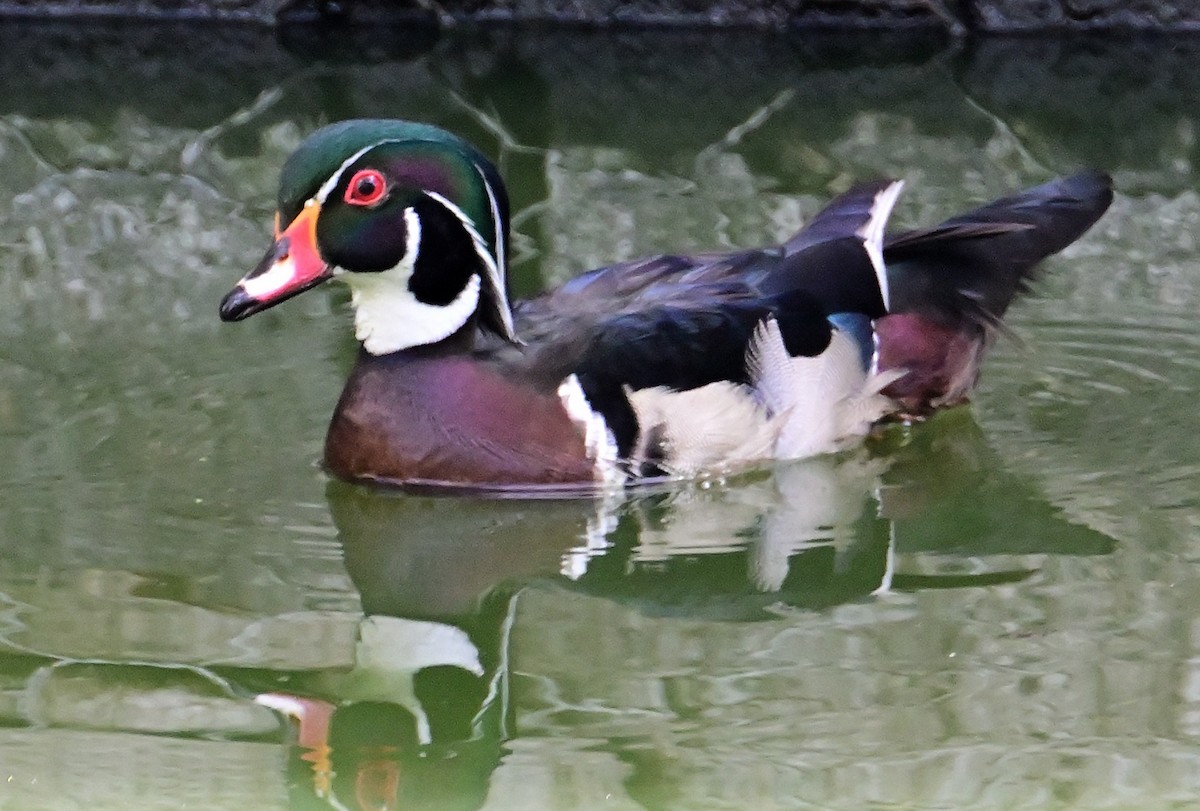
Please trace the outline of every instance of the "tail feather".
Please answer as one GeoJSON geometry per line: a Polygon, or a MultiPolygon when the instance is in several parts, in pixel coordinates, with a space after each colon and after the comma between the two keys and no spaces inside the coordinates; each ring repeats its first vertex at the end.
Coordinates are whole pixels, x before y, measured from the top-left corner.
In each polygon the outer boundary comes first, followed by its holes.
{"type": "Polygon", "coordinates": [[[885,241],[884,252],[892,298],[890,314],[876,321],[878,370],[905,370],[905,375],[884,389],[909,415],[919,415],[966,400],[976,383],[987,346],[1001,326],[1001,318],[1016,296],[1024,292],[1036,274],[1038,263],[1075,241],[1104,213],[1112,199],[1111,179],[1105,174],[1088,172],[1050,182],[994,202],[931,228],[904,233],[885,241]]]}
{"type": "Polygon", "coordinates": [[[1100,172],[1085,172],[1053,181],[996,201],[931,228],[911,231],[887,239],[883,248],[892,299],[890,312],[916,312],[948,325],[963,325],[963,321],[994,328],[1016,296],[1026,291],[1041,261],[1072,243],[1093,225],[1112,202],[1112,178],[1100,172]]]}

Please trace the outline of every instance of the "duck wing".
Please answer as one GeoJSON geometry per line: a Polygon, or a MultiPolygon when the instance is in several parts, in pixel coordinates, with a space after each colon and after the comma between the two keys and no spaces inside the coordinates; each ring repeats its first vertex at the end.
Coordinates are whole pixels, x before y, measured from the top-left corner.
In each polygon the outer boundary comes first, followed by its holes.
{"type": "MultiPolygon", "coordinates": [[[[518,303],[513,320],[526,346],[508,348],[492,345],[482,349],[493,361],[549,390],[575,374],[593,410],[603,414],[623,453],[636,438],[636,423],[626,392],[655,387],[684,391],[723,381],[737,385],[752,382],[746,354],[758,326],[773,319],[789,356],[817,357],[829,346],[834,327],[829,316],[847,312],[873,318],[885,313],[877,267],[865,245],[872,239],[877,252],[882,244],[882,223],[895,197],[881,203],[878,195],[892,183],[862,185],[834,201],[796,237],[777,247],[691,256],[662,255],[592,270],[537,298],[518,303]],[[878,227],[868,236],[867,227],[878,220],[878,227]]],[[[869,333],[853,335],[854,341],[871,341],[869,333]]]]}
{"type": "Polygon", "coordinates": [[[999,199],[933,227],[909,231],[886,238],[883,252],[892,293],[891,312],[919,312],[947,326],[996,328],[1010,304],[1035,279],[1042,260],[1074,242],[1105,212],[1113,198],[1112,179],[1105,173],[1090,171],[1051,181],[999,199]]]}
{"type": "Polygon", "coordinates": [[[892,181],[859,185],[833,201],[791,239],[779,246],[722,253],[655,256],[591,270],[536,298],[517,303],[513,320],[526,345],[520,352],[505,352],[493,344],[485,349],[555,384],[572,371],[617,377],[630,387],[657,386],[685,389],[720,380],[744,380],[746,346],[755,327],[769,315],[779,323],[786,346],[793,355],[816,355],[829,343],[829,315],[848,312],[875,318],[887,312],[881,286],[884,271],[870,253],[882,245],[882,227],[900,186],[892,181]]]}

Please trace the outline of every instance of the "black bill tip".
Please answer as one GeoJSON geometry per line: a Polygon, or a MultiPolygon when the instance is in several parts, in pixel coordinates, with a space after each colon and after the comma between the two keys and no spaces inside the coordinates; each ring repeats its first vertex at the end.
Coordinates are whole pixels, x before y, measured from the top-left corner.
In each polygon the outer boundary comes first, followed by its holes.
{"type": "Polygon", "coordinates": [[[239,285],[231,290],[220,302],[219,313],[221,320],[227,322],[239,321],[250,316],[264,308],[261,302],[251,296],[239,285]]]}

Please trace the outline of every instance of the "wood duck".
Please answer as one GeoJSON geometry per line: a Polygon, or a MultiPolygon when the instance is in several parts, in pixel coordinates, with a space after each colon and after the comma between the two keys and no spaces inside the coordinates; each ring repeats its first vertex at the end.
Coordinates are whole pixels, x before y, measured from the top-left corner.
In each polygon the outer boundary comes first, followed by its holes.
{"type": "Polygon", "coordinates": [[[239,321],[333,278],[349,285],[361,351],[333,415],[325,443],[324,464],[337,477],[407,486],[507,491],[595,489],[659,477],[717,475],[770,461],[835,452],[861,440],[879,420],[897,414],[920,416],[967,399],[1008,305],[1027,286],[1038,263],[1084,234],[1112,201],[1111,178],[1091,171],[1052,181],[925,229],[886,236],[885,225],[903,182],[885,181],[860,185],[834,200],[795,236],[773,247],[689,256],[663,255],[598,268],[532,299],[511,303],[508,291],[509,202],[497,168],[469,143],[435,126],[395,120],[350,120],[324,127],[305,140],[282,168],[274,243],[262,261],[220,302],[221,319],[239,321]]]}

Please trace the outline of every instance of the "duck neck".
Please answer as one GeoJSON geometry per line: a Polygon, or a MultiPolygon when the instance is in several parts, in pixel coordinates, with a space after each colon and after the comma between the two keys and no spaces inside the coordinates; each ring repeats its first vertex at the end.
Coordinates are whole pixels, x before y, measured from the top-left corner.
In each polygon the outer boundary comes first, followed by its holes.
{"type": "Polygon", "coordinates": [[[409,287],[411,268],[399,266],[386,272],[346,274],[345,279],[350,286],[355,316],[355,334],[369,353],[380,356],[425,345],[436,345],[449,339],[473,322],[480,300],[480,278],[478,274],[470,275],[466,285],[451,302],[443,306],[423,303],[414,296],[409,287]]]}
{"type": "Polygon", "coordinates": [[[403,363],[413,361],[428,360],[469,354],[474,349],[477,332],[477,316],[471,316],[462,326],[441,340],[430,343],[405,347],[394,351],[382,353],[372,352],[365,343],[361,344],[357,361],[359,365],[403,363]]]}

